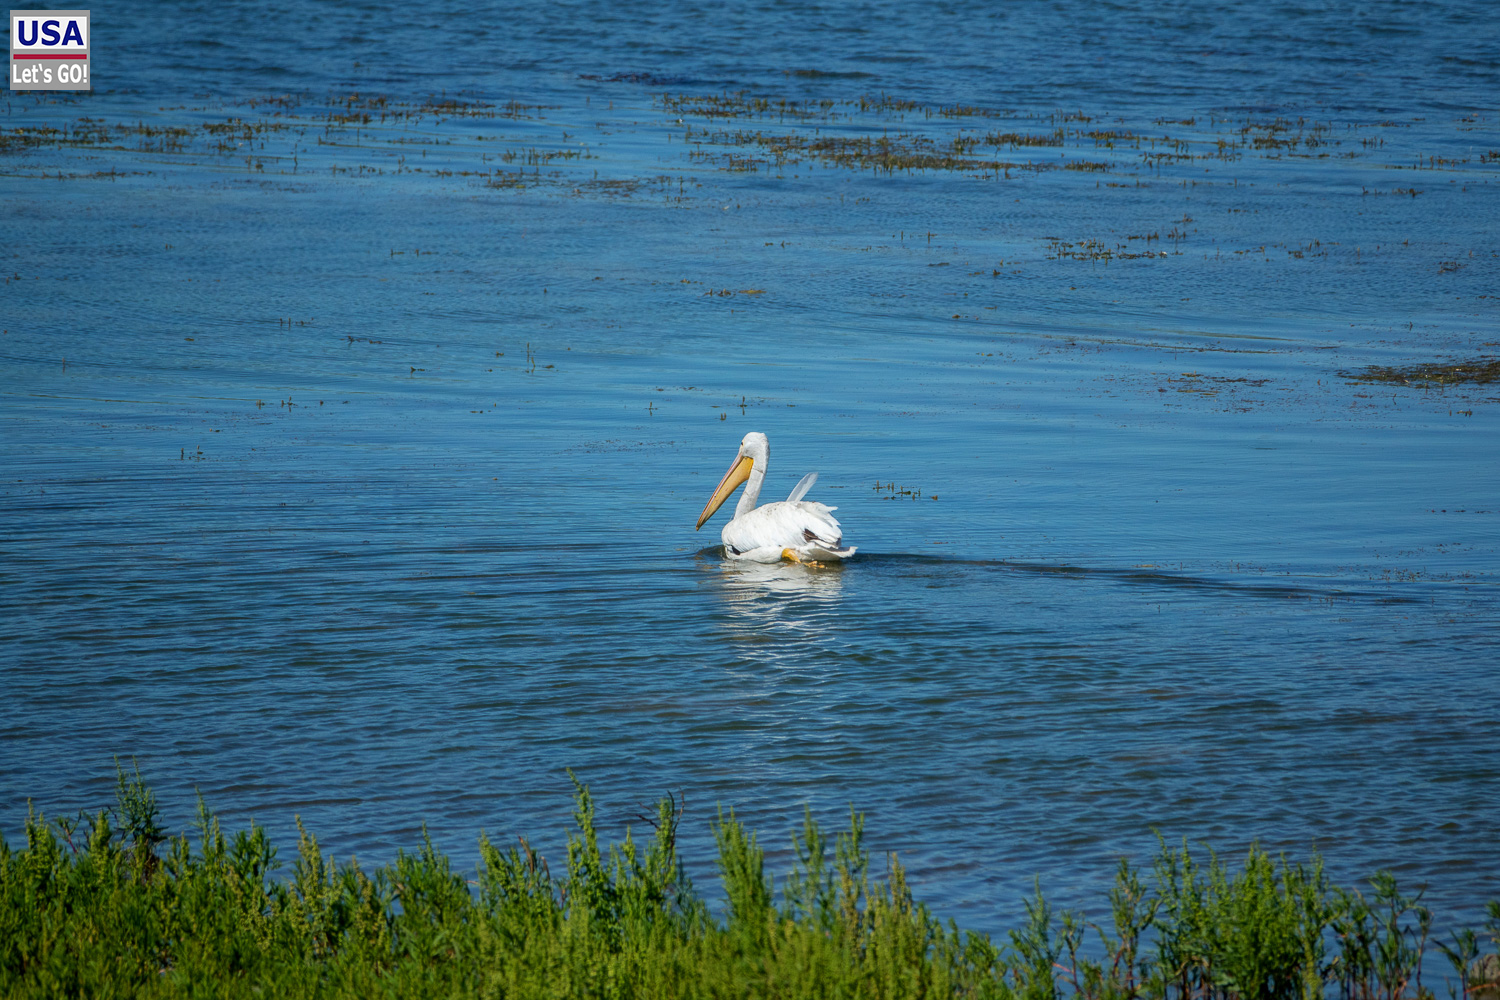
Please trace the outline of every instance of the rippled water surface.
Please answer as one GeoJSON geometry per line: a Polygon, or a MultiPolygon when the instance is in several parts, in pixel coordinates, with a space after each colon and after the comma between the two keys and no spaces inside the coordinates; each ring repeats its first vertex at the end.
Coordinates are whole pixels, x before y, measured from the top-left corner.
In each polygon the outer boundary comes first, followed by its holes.
{"type": "Polygon", "coordinates": [[[659,794],[682,792],[700,863],[716,802],[733,807],[775,845],[802,812],[866,811],[873,847],[901,852],[921,898],[975,928],[1007,927],[1036,875],[1059,901],[1099,908],[1117,856],[1148,857],[1155,836],[1322,853],[1341,880],[1390,867],[1446,915],[1469,919],[1500,890],[1500,382],[1371,381],[1371,366],[1491,364],[1500,351],[1500,25],[1484,3],[1374,5],[1323,13],[1285,4],[1025,7],[616,4],[479,9],[458,20],[406,6],[179,4],[94,12],[94,94],[6,95],[0,127],[0,468],[0,828],[14,841],[30,800],[54,814],[108,801],[115,755],[136,756],[180,828],[197,789],[232,822],[265,822],[285,845],[296,814],[337,854],[384,860],[421,833],[470,862],[479,829],[559,845],[568,817],[568,767],[592,785],[613,834],[659,794]],[[860,554],[843,568],[733,566],[692,523],[747,430],[771,437],[770,499],[811,469],[860,554]]]}

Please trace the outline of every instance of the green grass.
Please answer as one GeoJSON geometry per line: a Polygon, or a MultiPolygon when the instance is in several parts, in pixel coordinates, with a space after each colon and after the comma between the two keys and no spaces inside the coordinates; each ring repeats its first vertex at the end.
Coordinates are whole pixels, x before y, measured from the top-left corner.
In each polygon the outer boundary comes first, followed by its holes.
{"type": "Polygon", "coordinates": [[[877,878],[863,844],[863,818],[853,813],[848,830],[829,838],[810,817],[793,837],[797,864],[776,889],[756,836],[722,811],[713,825],[723,900],[713,908],[689,881],[676,845],[681,814],[670,799],[660,802],[648,839],[600,847],[589,790],[579,783],[564,869],[557,873],[524,841],[504,852],[482,836],[474,878],[458,874],[430,842],[375,871],[333,862],[301,826],[296,859],[284,872],[263,827],[226,833],[201,801],[194,830],[168,837],[155,798],[138,773],[119,773],[115,807],[75,821],[29,816],[23,850],[0,843],[0,997],[178,997],[993,997],[1020,1000],[1178,998],[1394,998],[1432,995],[1420,978],[1423,954],[1436,945],[1453,965],[1453,996],[1494,990],[1500,903],[1490,903],[1487,927],[1434,942],[1430,912],[1381,873],[1362,891],[1331,885],[1317,860],[1299,864],[1253,848],[1238,867],[1164,843],[1149,873],[1120,862],[1105,925],[1087,924],[1077,912],[1055,913],[1040,892],[1026,904],[1027,922],[998,941],[939,920],[912,897],[900,863],[891,856],[877,878]]]}

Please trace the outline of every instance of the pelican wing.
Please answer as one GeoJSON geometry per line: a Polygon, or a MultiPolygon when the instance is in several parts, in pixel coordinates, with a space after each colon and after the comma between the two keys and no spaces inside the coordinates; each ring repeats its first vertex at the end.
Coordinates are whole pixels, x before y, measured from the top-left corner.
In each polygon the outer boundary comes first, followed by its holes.
{"type": "Polygon", "coordinates": [[[819,474],[815,471],[807,474],[798,482],[787,498],[787,503],[794,503],[803,499],[816,482],[819,474]]]}
{"type": "Polygon", "coordinates": [[[735,557],[758,551],[774,551],[778,554],[786,549],[805,554],[816,552],[827,558],[844,558],[854,550],[842,547],[842,528],[831,513],[836,508],[810,501],[788,501],[768,504],[735,518],[724,527],[722,536],[728,555],[735,557]]]}

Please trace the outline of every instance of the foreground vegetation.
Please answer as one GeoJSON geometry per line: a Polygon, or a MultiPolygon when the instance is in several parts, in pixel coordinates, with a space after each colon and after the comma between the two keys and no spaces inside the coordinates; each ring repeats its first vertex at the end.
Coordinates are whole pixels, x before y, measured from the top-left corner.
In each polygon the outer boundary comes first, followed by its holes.
{"type": "Polygon", "coordinates": [[[1120,863],[1105,925],[1086,924],[1076,912],[1055,913],[1040,893],[1026,904],[1027,922],[1000,942],[944,924],[915,902],[894,856],[877,879],[862,843],[862,817],[831,841],[810,818],[793,838],[798,861],[776,896],[758,841],[729,813],[714,824],[725,905],[713,910],[690,884],[676,847],[681,814],[669,798],[660,803],[649,840],[599,848],[589,790],[579,784],[565,870],[557,876],[526,842],[503,852],[482,836],[477,876],[465,880],[429,842],[378,871],[334,862],[303,829],[296,859],[284,878],[263,827],[226,834],[202,802],[193,834],[166,836],[155,797],[136,774],[119,776],[116,807],[78,820],[28,819],[24,850],[0,843],[0,996],[100,996],[949,997],[1120,1000],[1136,997],[1223,998],[1396,998],[1434,995],[1422,976],[1424,954],[1436,946],[1452,968],[1443,995],[1495,997],[1500,970],[1500,903],[1490,903],[1486,928],[1434,940],[1431,913],[1383,873],[1362,891],[1330,885],[1319,862],[1297,863],[1252,848],[1240,868],[1163,844],[1149,874],[1120,863]]]}

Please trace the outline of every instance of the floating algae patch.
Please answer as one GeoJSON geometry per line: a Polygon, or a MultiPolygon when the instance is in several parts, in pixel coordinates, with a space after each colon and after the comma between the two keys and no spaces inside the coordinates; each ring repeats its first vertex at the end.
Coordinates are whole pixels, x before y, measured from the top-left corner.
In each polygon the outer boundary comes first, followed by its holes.
{"type": "Polygon", "coordinates": [[[130,164],[145,156],[153,166],[222,173],[226,168],[261,174],[352,176],[423,174],[433,178],[467,178],[477,186],[519,189],[544,186],[566,191],[577,187],[585,175],[581,169],[568,173],[543,168],[598,158],[574,137],[539,125],[522,132],[510,123],[543,119],[546,106],[510,100],[498,103],[431,98],[416,102],[397,102],[380,95],[353,94],[326,98],[321,104],[274,97],[249,100],[245,106],[260,114],[201,117],[206,109],[162,108],[155,119],[138,117],[110,123],[97,117],[0,127],[0,155],[16,157],[12,169],[61,178],[130,176],[130,170],[68,172],[69,156],[92,163],[104,155],[130,164]],[[496,128],[471,128],[496,119],[496,128]]]}
{"type": "Polygon", "coordinates": [[[1338,375],[1352,381],[1403,384],[1432,384],[1441,385],[1488,384],[1500,381],[1500,357],[1482,357],[1469,362],[1433,362],[1404,366],[1368,366],[1357,371],[1340,371],[1338,375]]]}
{"type": "Polygon", "coordinates": [[[892,174],[901,171],[929,171],[978,172],[986,177],[1021,169],[1042,169],[1034,164],[975,158],[967,155],[974,145],[962,138],[945,143],[923,135],[907,132],[874,136],[807,136],[794,133],[768,134],[757,131],[740,130],[689,134],[690,141],[719,146],[756,147],[764,151],[770,159],[738,157],[731,153],[720,157],[699,151],[689,155],[694,160],[718,160],[726,170],[752,172],[763,166],[773,166],[778,169],[810,159],[832,166],[892,174]]]}
{"type": "MultiPolygon", "coordinates": [[[[1098,238],[1085,238],[1075,243],[1048,236],[1047,260],[1109,261],[1119,259],[1162,258],[1169,256],[1166,252],[1132,247],[1126,244],[1116,243],[1112,248],[1098,238]]],[[[1154,234],[1144,237],[1130,236],[1130,240],[1143,239],[1148,248],[1151,240],[1159,238],[1154,234]]]]}
{"type": "Polygon", "coordinates": [[[1053,132],[1043,135],[1011,132],[1005,133],[989,133],[984,138],[984,144],[997,148],[1006,147],[1014,148],[1033,147],[1059,147],[1064,145],[1065,137],[1064,129],[1059,128],[1053,132]]]}
{"type": "MultiPolygon", "coordinates": [[[[1394,169],[1455,170],[1469,160],[1385,147],[1384,139],[1301,119],[1157,119],[1154,128],[1122,118],[1105,128],[1081,112],[1031,111],[921,102],[885,94],[786,96],[737,91],[712,94],[650,95],[651,110],[664,116],[667,142],[683,141],[686,155],[670,168],[690,171],[702,164],[727,173],[778,176],[803,165],[879,174],[937,174],[983,180],[1014,179],[1046,173],[1107,174],[1095,186],[1141,188],[1144,174],[1155,180],[1179,171],[1184,184],[1214,184],[1191,169],[1193,165],[1328,154],[1328,147],[1344,147],[1338,156],[1372,159],[1394,169]]],[[[226,115],[221,108],[179,106],[111,122],[92,116],[0,127],[0,154],[15,156],[22,176],[125,177],[132,158],[148,157],[152,166],[272,174],[324,173],[331,178],[413,174],[470,180],[475,187],[614,197],[651,185],[630,150],[607,139],[612,128],[559,104],[450,94],[403,101],[379,93],[335,92],[318,98],[270,95],[238,101],[239,113],[226,115]],[[93,161],[102,155],[127,162],[101,175],[93,161]],[[89,159],[88,171],[69,170],[68,155],[89,159]]],[[[664,199],[677,205],[686,200],[680,190],[664,199]]],[[[1115,258],[1139,253],[1111,247],[1115,258]]],[[[1396,189],[1413,197],[1418,188],[1396,189]]]]}
{"type": "MultiPolygon", "coordinates": [[[[985,179],[1023,167],[1032,170],[1106,171],[1133,167],[1150,170],[1197,161],[1235,162],[1249,155],[1266,160],[1331,157],[1331,147],[1344,147],[1336,155],[1346,159],[1368,156],[1384,147],[1384,139],[1353,135],[1354,124],[1335,134],[1332,124],[1280,117],[1269,121],[1206,118],[1158,119],[1154,122],[1193,130],[1184,134],[1153,134],[1131,127],[1097,128],[1092,117],[1081,112],[1030,113],[966,105],[935,105],[889,96],[787,98],[740,91],[705,95],[663,94],[652,102],[678,118],[773,120],[794,128],[817,127],[813,135],[767,135],[755,130],[695,131],[689,124],[687,140],[698,144],[758,146],[771,152],[777,168],[805,157],[843,168],[895,171],[944,171],[973,173],[985,179]],[[1000,152],[1064,147],[1079,151],[1091,149],[1134,154],[1116,161],[1093,159],[1016,163],[971,158],[979,146],[1000,152]],[[944,132],[946,119],[1007,119],[1027,123],[1046,122],[1052,130],[1040,132],[995,129],[981,136],[944,132]],[[846,127],[856,131],[852,137],[829,137],[827,128],[846,127]],[[919,122],[929,122],[938,135],[918,133],[919,122]],[[874,127],[884,131],[877,139],[865,133],[874,127]],[[890,123],[902,123],[900,133],[887,131],[890,123]]],[[[724,160],[729,171],[755,172],[764,161],[731,155],[724,160]]],[[[1469,161],[1429,156],[1417,159],[1431,169],[1458,166],[1469,161]]],[[[1387,165],[1406,168],[1408,160],[1387,165]]]]}

